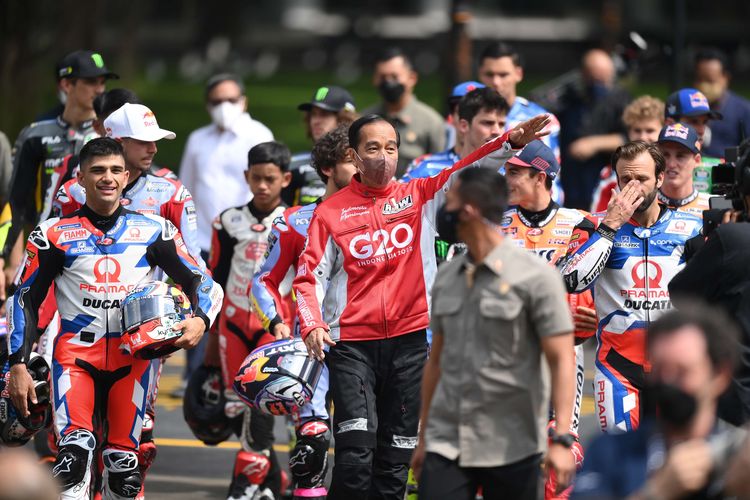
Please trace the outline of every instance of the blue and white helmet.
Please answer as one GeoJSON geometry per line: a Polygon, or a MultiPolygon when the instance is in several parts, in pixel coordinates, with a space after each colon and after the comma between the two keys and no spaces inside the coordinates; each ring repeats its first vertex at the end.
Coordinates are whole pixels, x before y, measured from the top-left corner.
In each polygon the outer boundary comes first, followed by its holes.
{"type": "Polygon", "coordinates": [[[322,362],[309,357],[304,343],[300,338],[286,339],[264,345],[254,350],[243,362],[234,380],[233,389],[245,403],[267,414],[280,415],[295,413],[311,400],[324,366],[322,362]]]}
{"type": "Polygon", "coordinates": [[[137,286],[126,296],[121,305],[121,318],[124,343],[124,347],[135,357],[143,359],[152,359],[166,355],[178,350],[173,344],[182,336],[182,332],[173,330],[175,324],[191,316],[192,311],[190,302],[187,297],[179,288],[160,281],[151,281],[137,286]]]}

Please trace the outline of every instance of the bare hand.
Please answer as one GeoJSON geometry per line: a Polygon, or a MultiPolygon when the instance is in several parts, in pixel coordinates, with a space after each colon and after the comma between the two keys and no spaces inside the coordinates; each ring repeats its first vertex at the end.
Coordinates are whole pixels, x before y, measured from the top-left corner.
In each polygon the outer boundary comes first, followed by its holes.
{"type": "Polygon", "coordinates": [[[688,494],[698,490],[706,485],[713,465],[709,446],[703,439],[695,439],[675,445],[668,453],[666,462],[662,468],[656,472],[648,482],[648,487],[659,492],[661,498],[669,499],[676,498],[682,498],[688,494]]]}
{"type": "Polygon", "coordinates": [[[282,322],[283,323],[278,323],[274,326],[272,334],[273,334],[276,340],[287,339],[285,338],[290,338],[291,334],[291,330],[286,324],[282,322]]]}
{"type": "Polygon", "coordinates": [[[553,443],[549,447],[545,460],[545,472],[549,477],[550,471],[554,471],[556,482],[556,493],[562,492],[571,482],[573,478],[576,466],[574,457],[571,450],[562,445],[553,443]]]}
{"type": "Polygon", "coordinates": [[[632,180],[618,193],[612,188],[612,196],[608,204],[606,215],[602,221],[602,223],[616,231],[630,220],[635,211],[644,200],[643,196],[640,189],[640,183],[636,180],[632,180]]]}
{"type": "Polygon", "coordinates": [[[576,311],[573,315],[575,331],[595,331],[598,327],[598,320],[595,309],[593,309],[581,306],[577,306],[576,311]]]}
{"type": "Polygon", "coordinates": [[[179,348],[190,349],[196,346],[200,341],[205,330],[205,322],[200,317],[191,317],[178,323],[173,326],[173,330],[182,330],[182,336],[176,341],[174,345],[179,348]]]}
{"type": "Polygon", "coordinates": [[[549,134],[550,130],[542,131],[551,121],[551,117],[547,114],[539,115],[519,124],[510,131],[509,138],[514,148],[520,148],[533,141],[549,134]]]}
{"type": "Polygon", "coordinates": [[[420,480],[422,469],[426,454],[426,450],[424,440],[420,438],[416,447],[413,452],[410,464],[414,477],[417,482],[420,480]]]}
{"type": "Polygon", "coordinates": [[[739,217],[743,212],[739,210],[727,210],[723,213],[721,224],[736,223],[739,217]]]}
{"type": "Polygon", "coordinates": [[[20,415],[27,417],[30,415],[28,401],[36,405],[37,401],[33,380],[27,369],[25,364],[21,363],[11,367],[8,387],[11,399],[15,408],[20,415]]]}
{"type": "Polygon", "coordinates": [[[323,361],[325,357],[324,348],[326,344],[330,346],[335,346],[335,342],[331,338],[328,332],[322,328],[316,328],[307,335],[304,341],[310,357],[323,361]]]}
{"type": "Polygon", "coordinates": [[[570,156],[576,160],[583,161],[590,159],[592,157],[598,152],[594,141],[589,137],[582,137],[571,143],[568,150],[570,156]]]}

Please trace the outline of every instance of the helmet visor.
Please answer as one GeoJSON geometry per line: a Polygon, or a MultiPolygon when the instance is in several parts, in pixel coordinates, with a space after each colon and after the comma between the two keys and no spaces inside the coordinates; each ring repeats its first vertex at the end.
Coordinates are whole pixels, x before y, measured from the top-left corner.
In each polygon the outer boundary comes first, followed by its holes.
{"type": "Polygon", "coordinates": [[[122,308],[123,327],[126,332],[133,330],[146,323],[155,319],[168,317],[176,315],[177,311],[175,301],[173,297],[161,296],[157,296],[144,297],[129,301],[122,308]]]}

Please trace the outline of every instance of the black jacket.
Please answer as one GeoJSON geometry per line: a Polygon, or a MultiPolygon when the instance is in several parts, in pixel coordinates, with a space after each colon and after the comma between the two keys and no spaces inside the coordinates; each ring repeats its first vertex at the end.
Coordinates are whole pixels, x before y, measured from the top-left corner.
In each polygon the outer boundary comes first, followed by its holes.
{"type": "Polygon", "coordinates": [[[670,297],[678,307],[682,298],[696,297],[723,308],[736,320],[741,329],[741,365],[737,371],[733,386],[734,392],[727,395],[720,405],[720,417],[736,425],[750,420],[750,223],[721,224],[708,238],[705,244],[688,262],[685,268],[673,278],[669,285],[670,297]]]}

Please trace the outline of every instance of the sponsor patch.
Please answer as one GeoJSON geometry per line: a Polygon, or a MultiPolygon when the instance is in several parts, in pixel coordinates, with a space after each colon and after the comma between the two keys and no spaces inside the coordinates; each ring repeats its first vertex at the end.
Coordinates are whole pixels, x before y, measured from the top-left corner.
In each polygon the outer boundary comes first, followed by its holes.
{"type": "Polygon", "coordinates": [[[30,234],[28,238],[28,241],[41,250],[50,248],[49,242],[45,233],[41,227],[37,226],[30,234]]]}
{"type": "Polygon", "coordinates": [[[684,235],[690,235],[693,231],[694,227],[694,223],[692,221],[678,220],[671,220],[666,228],[665,233],[677,234],[684,235]]]}
{"type": "Polygon", "coordinates": [[[74,241],[85,240],[90,236],[90,232],[83,228],[78,229],[74,229],[63,231],[58,240],[58,243],[65,243],[74,241]]]}
{"type": "Polygon", "coordinates": [[[288,231],[288,227],[285,219],[283,216],[279,216],[274,219],[272,223],[279,231],[284,232],[288,231]]]}
{"type": "Polygon", "coordinates": [[[355,418],[338,423],[338,434],[354,431],[367,431],[367,418],[355,418]]]}
{"type": "Polygon", "coordinates": [[[393,198],[388,202],[383,205],[382,212],[385,215],[390,215],[398,213],[403,211],[413,206],[413,200],[412,195],[409,195],[398,201],[393,198]]]}
{"type": "Polygon", "coordinates": [[[366,206],[355,206],[342,209],[340,215],[340,221],[343,221],[353,217],[368,215],[370,212],[370,207],[366,206]]]}
{"type": "Polygon", "coordinates": [[[417,444],[417,436],[405,436],[393,435],[392,440],[392,445],[394,448],[407,449],[414,449],[417,444]]]}

